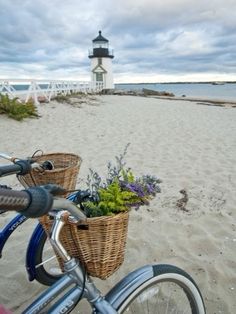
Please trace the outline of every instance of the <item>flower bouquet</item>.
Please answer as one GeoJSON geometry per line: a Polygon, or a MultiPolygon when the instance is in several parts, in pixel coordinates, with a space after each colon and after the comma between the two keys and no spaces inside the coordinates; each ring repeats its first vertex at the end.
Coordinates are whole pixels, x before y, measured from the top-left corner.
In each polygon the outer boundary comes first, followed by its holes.
{"type": "Polygon", "coordinates": [[[90,173],[87,178],[87,189],[85,194],[83,194],[81,198],[78,192],[78,201],[82,209],[87,217],[113,216],[119,213],[127,212],[133,207],[136,209],[143,205],[148,205],[150,200],[158,193],[161,191],[159,185],[162,181],[153,175],[144,175],[140,177],[135,177],[131,168],[125,168],[126,164],[124,160],[127,150],[128,144],[120,157],[116,157],[116,163],[114,166],[109,162],[107,167],[108,171],[107,177],[103,182],[101,177],[90,168],[90,173]]]}

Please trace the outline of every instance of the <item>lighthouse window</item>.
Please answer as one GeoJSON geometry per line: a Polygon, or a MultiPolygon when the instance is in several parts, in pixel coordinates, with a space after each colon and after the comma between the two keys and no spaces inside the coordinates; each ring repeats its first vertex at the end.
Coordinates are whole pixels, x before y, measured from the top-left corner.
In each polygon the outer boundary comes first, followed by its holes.
{"type": "Polygon", "coordinates": [[[103,81],[103,73],[96,73],[96,81],[103,81]]]}
{"type": "Polygon", "coordinates": [[[98,58],[98,65],[102,65],[102,58],[98,58]]]}

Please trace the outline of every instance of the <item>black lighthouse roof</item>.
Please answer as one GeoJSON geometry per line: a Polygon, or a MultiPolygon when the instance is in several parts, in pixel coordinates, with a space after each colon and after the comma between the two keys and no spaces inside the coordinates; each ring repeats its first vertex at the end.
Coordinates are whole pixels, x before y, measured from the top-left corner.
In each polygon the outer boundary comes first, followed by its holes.
{"type": "Polygon", "coordinates": [[[101,31],[99,31],[99,35],[94,39],[92,40],[93,44],[93,49],[89,51],[89,58],[114,58],[113,51],[113,50],[109,48],[109,42],[107,39],[102,36],[101,31]]]}
{"type": "Polygon", "coordinates": [[[94,39],[93,38],[92,42],[110,42],[100,34],[103,32],[99,31],[99,35],[94,39]]]}

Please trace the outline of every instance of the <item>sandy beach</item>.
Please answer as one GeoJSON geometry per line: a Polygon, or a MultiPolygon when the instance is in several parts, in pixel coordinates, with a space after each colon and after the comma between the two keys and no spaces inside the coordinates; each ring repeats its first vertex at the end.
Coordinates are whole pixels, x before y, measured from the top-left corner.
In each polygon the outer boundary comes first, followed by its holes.
{"type": "MultiPolygon", "coordinates": [[[[137,175],[148,174],[156,175],[162,179],[162,192],[147,206],[141,207],[139,211],[131,211],[125,261],[119,270],[106,281],[97,280],[99,286],[104,293],[127,273],[144,264],[159,263],[173,264],[187,271],[194,279],[202,292],[208,314],[236,314],[236,182],[236,109],[230,106],[225,107],[204,105],[193,101],[171,100],[129,96],[102,95],[104,96],[89,96],[83,101],[72,100],[75,105],[52,102],[39,105],[40,119],[28,119],[22,122],[14,121],[0,114],[0,151],[20,157],[30,156],[38,149],[48,152],[72,152],[80,155],[83,160],[81,167],[77,186],[83,186],[90,167],[105,176],[107,161],[113,161],[115,156],[122,153],[126,144],[130,143],[126,159],[127,163],[137,175]],[[181,189],[187,193],[189,199],[183,207],[178,206],[183,196],[181,189]]],[[[17,229],[7,243],[0,261],[0,302],[17,314],[23,310],[44,287],[36,282],[29,282],[24,265],[27,242],[37,221],[30,220],[17,229]]],[[[0,179],[2,184],[10,184],[13,188],[21,189],[20,182],[14,176],[0,179]]],[[[2,214],[0,218],[1,229],[14,214],[2,214]]]]}

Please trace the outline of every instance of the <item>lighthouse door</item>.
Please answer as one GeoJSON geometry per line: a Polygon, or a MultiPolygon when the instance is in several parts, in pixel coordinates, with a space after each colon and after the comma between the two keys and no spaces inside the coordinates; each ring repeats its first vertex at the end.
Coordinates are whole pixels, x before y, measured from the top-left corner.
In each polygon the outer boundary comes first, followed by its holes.
{"type": "Polygon", "coordinates": [[[102,82],[103,80],[103,73],[99,72],[97,73],[96,74],[96,81],[102,82]]]}

